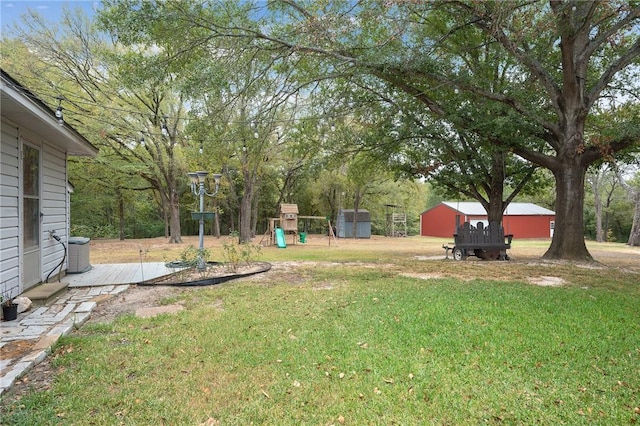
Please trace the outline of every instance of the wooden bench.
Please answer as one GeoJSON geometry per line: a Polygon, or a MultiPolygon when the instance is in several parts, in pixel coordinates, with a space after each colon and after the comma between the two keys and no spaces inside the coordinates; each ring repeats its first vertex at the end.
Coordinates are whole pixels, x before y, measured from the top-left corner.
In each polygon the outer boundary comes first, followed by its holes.
{"type": "Polygon", "coordinates": [[[453,235],[455,240],[453,248],[444,245],[448,259],[448,253],[451,249],[454,260],[464,260],[469,256],[475,256],[482,259],[491,260],[509,260],[506,250],[511,248],[511,244],[513,235],[505,235],[503,227],[497,222],[492,222],[486,227],[480,221],[476,228],[469,223],[465,222],[457,227],[456,233],[453,235]]]}

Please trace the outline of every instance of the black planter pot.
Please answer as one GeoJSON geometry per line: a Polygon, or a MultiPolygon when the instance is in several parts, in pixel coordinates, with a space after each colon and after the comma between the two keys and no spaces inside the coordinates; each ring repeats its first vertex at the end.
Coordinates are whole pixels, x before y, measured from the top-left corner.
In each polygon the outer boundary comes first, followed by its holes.
{"type": "Polygon", "coordinates": [[[18,304],[13,304],[7,305],[3,304],[2,309],[4,321],[11,321],[17,319],[17,316],[18,304]]]}

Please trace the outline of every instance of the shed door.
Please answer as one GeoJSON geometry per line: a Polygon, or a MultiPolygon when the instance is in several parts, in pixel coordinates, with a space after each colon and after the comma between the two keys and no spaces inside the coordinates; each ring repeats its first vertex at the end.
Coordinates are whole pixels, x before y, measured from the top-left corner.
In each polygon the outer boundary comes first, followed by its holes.
{"type": "Polygon", "coordinates": [[[37,284],[41,281],[40,210],[40,151],[33,147],[27,145],[23,145],[22,176],[22,194],[23,198],[22,209],[23,251],[23,289],[25,290],[37,284]]]}

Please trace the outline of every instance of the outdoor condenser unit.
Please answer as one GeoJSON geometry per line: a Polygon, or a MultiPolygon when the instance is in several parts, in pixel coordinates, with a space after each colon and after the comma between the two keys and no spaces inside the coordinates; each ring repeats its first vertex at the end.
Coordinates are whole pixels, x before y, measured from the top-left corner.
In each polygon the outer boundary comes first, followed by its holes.
{"type": "Polygon", "coordinates": [[[90,238],[84,237],[73,237],[68,239],[68,268],[67,272],[71,274],[76,273],[82,273],[91,269],[90,260],[90,238]]]}

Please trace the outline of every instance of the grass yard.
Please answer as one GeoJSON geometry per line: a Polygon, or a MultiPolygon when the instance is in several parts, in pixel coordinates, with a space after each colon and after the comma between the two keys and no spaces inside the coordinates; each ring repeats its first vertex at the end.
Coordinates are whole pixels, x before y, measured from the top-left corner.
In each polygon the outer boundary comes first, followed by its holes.
{"type": "Polygon", "coordinates": [[[88,324],[61,340],[50,358],[57,372],[51,389],[32,393],[9,404],[2,404],[1,425],[113,425],[214,425],[440,424],[444,425],[507,424],[627,424],[640,423],[640,250],[621,245],[600,246],[591,253],[609,266],[542,262],[538,259],[548,244],[530,243],[513,250],[513,262],[445,261],[441,242],[412,239],[382,239],[370,242],[339,242],[340,246],[331,248],[323,244],[264,250],[262,260],[277,261],[270,273],[213,287],[184,292],[164,303],[185,302],[186,309],[176,314],[144,319],[125,314],[111,322],[88,324]],[[558,286],[532,285],[531,278],[556,277],[558,286]]]}

